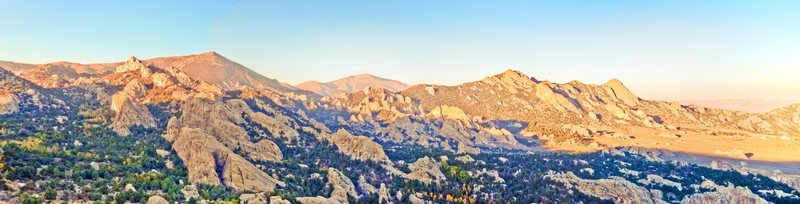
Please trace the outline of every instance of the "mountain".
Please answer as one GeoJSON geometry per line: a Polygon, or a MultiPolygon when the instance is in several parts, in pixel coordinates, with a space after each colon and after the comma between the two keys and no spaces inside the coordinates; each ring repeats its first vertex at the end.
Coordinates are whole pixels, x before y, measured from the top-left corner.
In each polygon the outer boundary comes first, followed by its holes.
{"type": "Polygon", "coordinates": [[[426,85],[417,85],[404,90],[401,94],[417,100],[425,110],[447,105],[461,109],[469,116],[481,117],[485,121],[509,121],[504,128],[518,136],[538,138],[548,149],[587,150],[619,146],[630,146],[745,159],[761,157],[776,161],[796,161],[795,147],[783,146],[785,142],[779,139],[761,139],[766,138],[781,138],[785,135],[800,135],[793,125],[785,125],[778,121],[767,119],[769,115],[733,111],[695,106],[687,106],[676,103],[641,99],[631,92],[619,80],[613,79],[601,85],[586,84],[576,81],[563,84],[537,80],[512,69],[500,74],[477,81],[454,86],[426,85]],[[756,156],[746,157],[743,153],[749,152],[756,156]],[[729,135],[721,139],[719,135],[729,135]]]}
{"type": "MultiPolygon", "coordinates": [[[[180,70],[195,79],[211,84],[217,85],[225,90],[237,90],[245,88],[262,89],[271,89],[283,92],[290,92],[312,96],[309,92],[261,75],[238,63],[234,62],[215,52],[207,52],[199,54],[182,56],[164,57],[149,59],[141,61],[148,66],[161,69],[175,69],[180,70]]],[[[83,64],[67,62],[58,62],[43,64],[28,64],[0,61],[0,65],[7,65],[27,79],[45,87],[57,87],[72,83],[83,75],[91,75],[98,76],[105,73],[114,71],[119,66],[125,62],[94,64],[83,64]]]]}
{"type": "MultiPolygon", "coordinates": [[[[612,79],[603,84],[559,83],[536,79],[514,69],[456,86],[421,84],[402,89],[366,86],[326,98],[256,74],[214,52],[204,54],[143,60],[132,57],[109,68],[86,71],[78,64],[40,65],[18,75],[0,68],[0,202],[37,203],[56,200],[80,203],[105,200],[136,203],[152,202],[333,203],[574,203],[719,203],[731,201],[750,203],[800,203],[800,166],[799,161],[800,103],[764,113],[748,113],[637,98],[620,80],[612,79]]],[[[373,76],[361,76],[333,84],[337,87],[356,87],[356,81],[386,81],[373,76]]]]}
{"type": "Polygon", "coordinates": [[[6,70],[14,73],[18,73],[26,71],[35,69],[38,65],[30,64],[20,63],[8,61],[4,61],[0,60],[0,67],[2,67],[6,70]]]}
{"type": "Polygon", "coordinates": [[[0,66],[8,70],[17,74],[22,74],[27,72],[31,72],[42,68],[46,69],[61,68],[72,69],[75,73],[84,74],[98,74],[110,71],[120,64],[118,63],[111,63],[89,64],[84,64],[62,61],[43,64],[31,64],[21,63],[6,61],[0,61],[0,66]]]}
{"type": "Polygon", "coordinates": [[[314,81],[309,81],[298,84],[296,87],[316,93],[323,96],[336,96],[347,93],[351,93],[362,90],[367,87],[382,88],[392,91],[399,91],[408,87],[408,85],[398,81],[379,77],[368,74],[359,74],[361,75],[350,76],[325,83],[314,81]]]}
{"type": "Polygon", "coordinates": [[[212,84],[218,85],[222,88],[228,90],[237,90],[243,88],[250,88],[259,89],[268,88],[284,92],[290,92],[299,91],[299,89],[259,74],[248,68],[238,63],[234,62],[215,52],[207,52],[199,54],[183,56],[155,58],[143,61],[157,67],[164,68],[173,67],[186,73],[192,78],[212,84]]]}
{"type": "Polygon", "coordinates": [[[796,103],[800,102],[795,100],[760,100],[756,99],[748,100],[743,100],[730,99],[726,100],[691,100],[679,101],[683,104],[692,104],[700,106],[724,109],[738,111],[742,111],[756,113],[769,111],[796,103]]]}

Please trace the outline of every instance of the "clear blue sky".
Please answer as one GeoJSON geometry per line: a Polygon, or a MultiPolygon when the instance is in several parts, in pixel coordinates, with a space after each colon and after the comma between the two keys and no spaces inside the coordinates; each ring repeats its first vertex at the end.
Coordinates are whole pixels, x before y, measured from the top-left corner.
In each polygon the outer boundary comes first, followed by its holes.
{"type": "Polygon", "coordinates": [[[327,81],[349,75],[368,73],[412,83],[432,83],[452,85],[477,80],[513,67],[537,78],[560,82],[578,80],[591,83],[602,83],[611,78],[619,78],[638,95],[652,99],[800,99],[800,1],[702,1],[698,0],[640,1],[368,1],[77,1],[0,0],[0,60],[37,63],[65,60],[84,63],[121,61],[132,55],[142,58],[192,54],[213,50],[266,76],[293,84],[308,80],[327,81]]]}

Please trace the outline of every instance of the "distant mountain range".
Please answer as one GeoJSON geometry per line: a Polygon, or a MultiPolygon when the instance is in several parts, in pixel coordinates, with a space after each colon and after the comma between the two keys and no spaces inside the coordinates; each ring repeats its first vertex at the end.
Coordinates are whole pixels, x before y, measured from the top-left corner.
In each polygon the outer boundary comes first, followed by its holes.
{"type": "Polygon", "coordinates": [[[800,103],[800,101],[796,100],[771,100],[749,99],[751,100],[743,99],[726,99],[721,100],[687,100],[679,101],[683,104],[691,104],[700,106],[717,108],[730,110],[751,112],[756,113],[761,112],[765,112],[797,103],[800,103]]]}
{"type": "Polygon", "coordinates": [[[359,75],[351,76],[324,83],[315,81],[309,81],[296,85],[299,88],[307,90],[323,96],[337,96],[343,94],[356,92],[368,87],[379,88],[383,88],[395,92],[400,91],[408,87],[410,85],[397,81],[379,77],[368,74],[361,74],[359,75]]]}

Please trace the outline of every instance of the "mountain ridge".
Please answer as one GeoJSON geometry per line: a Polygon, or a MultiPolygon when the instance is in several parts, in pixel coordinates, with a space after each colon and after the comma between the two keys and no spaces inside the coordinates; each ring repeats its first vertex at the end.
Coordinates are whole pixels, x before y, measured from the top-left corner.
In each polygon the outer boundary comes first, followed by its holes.
{"type": "MultiPolygon", "coordinates": [[[[218,85],[225,90],[237,90],[245,88],[263,89],[267,88],[283,92],[290,92],[316,97],[312,93],[262,75],[240,64],[229,59],[214,51],[196,54],[150,58],[142,60],[132,56],[130,58],[139,60],[147,66],[151,66],[163,69],[173,67],[184,72],[193,78],[212,84],[218,85]]],[[[85,64],[61,61],[42,64],[29,64],[6,61],[0,61],[0,65],[11,66],[10,71],[24,76],[34,82],[47,87],[63,86],[77,80],[79,74],[87,74],[97,76],[114,70],[125,62],[99,63],[85,64]]]]}
{"type": "Polygon", "coordinates": [[[365,73],[361,74],[349,76],[327,82],[321,82],[314,80],[301,83],[296,85],[296,87],[310,91],[323,96],[336,96],[342,94],[351,93],[362,90],[367,87],[382,88],[392,91],[400,91],[410,86],[402,82],[369,74],[365,73]]]}

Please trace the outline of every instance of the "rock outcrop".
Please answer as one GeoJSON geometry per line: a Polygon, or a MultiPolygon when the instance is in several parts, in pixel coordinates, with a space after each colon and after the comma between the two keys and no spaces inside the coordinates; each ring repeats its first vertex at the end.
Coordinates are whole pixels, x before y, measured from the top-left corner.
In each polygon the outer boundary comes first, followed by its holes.
{"type": "Polygon", "coordinates": [[[174,119],[170,119],[165,137],[170,140],[175,136],[182,127],[197,128],[210,135],[221,143],[230,148],[234,149],[238,149],[248,158],[255,160],[274,161],[280,161],[282,157],[282,153],[273,142],[265,139],[257,143],[251,143],[246,130],[236,122],[241,120],[241,114],[233,111],[232,109],[221,102],[202,98],[191,98],[181,105],[181,116],[174,119]]]}
{"type": "Polygon", "coordinates": [[[190,181],[194,183],[205,183],[215,185],[224,185],[239,190],[258,192],[271,192],[278,185],[284,185],[281,181],[268,175],[249,162],[244,156],[252,160],[280,161],[282,154],[277,145],[268,140],[263,140],[257,143],[251,143],[245,130],[233,122],[239,120],[241,116],[233,113],[230,108],[220,102],[201,98],[193,98],[182,104],[180,117],[172,117],[168,123],[167,132],[164,137],[168,140],[173,142],[173,148],[183,160],[187,167],[190,181]],[[239,150],[243,156],[234,153],[233,149],[239,150]]]}
{"type": "Polygon", "coordinates": [[[564,111],[579,112],[580,108],[568,98],[561,94],[554,91],[549,82],[544,82],[535,85],[535,96],[540,100],[550,105],[556,109],[560,111],[564,111]]]}
{"type": "Polygon", "coordinates": [[[385,153],[381,145],[364,136],[355,136],[343,129],[341,129],[332,134],[325,134],[324,138],[328,140],[336,146],[337,146],[340,151],[354,159],[361,160],[370,160],[386,164],[391,163],[388,157],[385,153]]]}
{"type": "Polygon", "coordinates": [[[378,202],[383,203],[391,203],[393,199],[391,195],[390,194],[389,190],[384,183],[381,183],[380,187],[378,191],[378,202]]]}
{"type": "MultiPolygon", "coordinates": [[[[116,112],[111,125],[112,129],[119,134],[124,136],[130,134],[129,127],[136,125],[140,125],[147,128],[152,128],[156,126],[155,120],[149,110],[146,106],[135,101],[135,95],[141,95],[141,93],[127,90],[127,87],[135,86],[137,85],[126,86],[126,90],[116,94],[112,98],[111,109],[116,112]]],[[[139,83],[135,81],[129,84],[135,84],[139,83]]]]}
{"type": "Polygon", "coordinates": [[[574,188],[585,194],[594,196],[603,199],[611,200],[616,203],[667,204],[661,198],[656,196],[645,188],[635,184],[622,178],[603,179],[593,180],[582,179],[578,177],[571,172],[561,173],[550,172],[545,178],[561,183],[567,186],[567,188],[574,188]]]}
{"type": "Polygon", "coordinates": [[[424,157],[419,159],[413,163],[409,167],[411,173],[407,174],[406,178],[420,181],[424,183],[433,183],[442,181],[446,180],[445,175],[441,172],[439,163],[432,159],[428,157],[424,157]]]}
{"type": "Polygon", "coordinates": [[[189,180],[194,183],[202,183],[214,185],[224,185],[240,191],[269,192],[273,191],[276,185],[285,185],[281,181],[268,175],[218,141],[212,136],[199,129],[187,128],[182,128],[179,133],[174,139],[173,147],[188,169],[189,176],[189,180]]]}
{"type": "Polygon", "coordinates": [[[138,71],[148,69],[148,66],[146,65],[140,60],[133,56],[131,56],[128,60],[116,68],[115,71],[116,73],[120,73],[132,71],[138,71]]]}
{"type": "Polygon", "coordinates": [[[0,94],[0,115],[12,113],[16,112],[19,108],[19,103],[20,103],[19,99],[16,95],[7,93],[5,94],[0,94]]]}
{"type": "Polygon", "coordinates": [[[356,198],[360,197],[356,191],[355,186],[352,181],[341,172],[333,168],[328,168],[328,179],[327,184],[333,187],[330,197],[327,198],[319,196],[315,197],[301,197],[297,198],[297,201],[304,204],[340,204],[349,203],[348,199],[348,195],[356,198]]]}
{"type": "Polygon", "coordinates": [[[445,105],[434,108],[428,115],[430,117],[442,119],[449,119],[458,121],[463,123],[464,124],[470,125],[470,121],[467,116],[465,112],[459,108],[445,105]]]}
{"type": "Polygon", "coordinates": [[[240,204],[262,204],[267,203],[267,200],[264,194],[242,194],[239,196],[239,200],[240,204]]]}
{"type": "Polygon", "coordinates": [[[707,204],[730,203],[739,203],[762,204],[767,204],[768,202],[762,198],[756,195],[750,190],[746,187],[717,187],[716,191],[696,194],[691,195],[680,202],[683,204],[707,204]]]}
{"type": "Polygon", "coordinates": [[[603,85],[607,92],[616,99],[621,101],[628,106],[632,107],[639,104],[639,98],[635,95],[622,84],[623,83],[616,79],[611,79],[603,85]]]}

